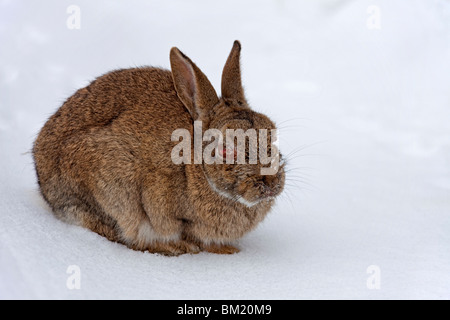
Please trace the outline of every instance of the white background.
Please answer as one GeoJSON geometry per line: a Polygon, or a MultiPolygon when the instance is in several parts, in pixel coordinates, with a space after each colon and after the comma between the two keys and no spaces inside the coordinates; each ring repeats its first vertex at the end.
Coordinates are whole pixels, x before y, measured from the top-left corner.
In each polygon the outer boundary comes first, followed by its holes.
{"type": "Polygon", "coordinates": [[[337,0],[303,1],[286,0],[246,1],[9,1],[0,1],[0,298],[69,298],[232,299],[383,299],[450,299],[450,0],[373,1],[337,0]],[[289,156],[290,175],[287,189],[267,219],[254,231],[240,241],[241,253],[229,257],[203,253],[172,258],[133,251],[105,239],[87,230],[57,221],[39,195],[30,151],[35,137],[47,119],[66,98],[98,76],[113,69],[145,65],[169,67],[168,51],[175,45],[193,59],[218,89],[224,62],[235,39],[241,40],[243,77],[248,99],[255,110],[262,111],[279,123],[282,153],[289,156]],[[66,269],[72,265],[78,266],[81,274],[80,289],[68,290],[66,269]],[[81,11],[80,29],[68,29],[68,5],[77,5],[81,11]],[[367,268],[373,264],[379,268],[380,289],[371,289],[367,268]]]}

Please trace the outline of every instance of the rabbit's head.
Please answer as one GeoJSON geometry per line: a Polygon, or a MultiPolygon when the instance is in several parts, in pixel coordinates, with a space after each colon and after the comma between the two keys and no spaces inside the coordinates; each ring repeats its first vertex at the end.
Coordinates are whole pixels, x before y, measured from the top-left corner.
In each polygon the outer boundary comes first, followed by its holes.
{"type": "Polygon", "coordinates": [[[276,146],[276,126],[268,117],[251,109],[247,103],[241,81],[240,62],[241,44],[236,40],[222,72],[222,97],[218,97],[213,87],[207,78],[197,66],[177,48],[171,48],[170,57],[173,80],[178,96],[189,112],[195,124],[201,122],[201,128],[203,135],[203,147],[207,147],[211,140],[218,144],[211,144],[214,148],[209,148],[211,157],[202,162],[205,174],[211,188],[223,196],[250,207],[266,201],[271,201],[282,192],[285,179],[284,164],[276,146]],[[212,131],[214,138],[206,138],[212,131]]]}

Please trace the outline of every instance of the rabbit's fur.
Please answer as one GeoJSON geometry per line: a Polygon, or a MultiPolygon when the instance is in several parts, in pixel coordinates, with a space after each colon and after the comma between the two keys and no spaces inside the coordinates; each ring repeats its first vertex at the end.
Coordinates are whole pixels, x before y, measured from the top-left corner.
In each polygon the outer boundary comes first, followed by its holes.
{"type": "Polygon", "coordinates": [[[255,227],[267,214],[284,185],[284,173],[283,166],[274,176],[261,176],[257,173],[260,165],[218,164],[174,164],[171,159],[171,150],[177,143],[170,140],[174,129],[185,128],[193,134],[193,120],[203,121],[203,129],[232,127],[272,129],[276,127],[269,118],[250,109],[246,101],[241,83],[239,58],[241,46],[236,40],[223,71],[222,82],[222,98],[218,97],[210,82],[194,63],[176,48],[172,48],[170,55],[172,71],[149,67],[119,70],[105,74],[71,96],[45,124],[34,144],[33,152],[40,190],[58,218],[87,228],[113,241],[122,243],[133,249],[172,255],[205,251],[220,253],[233,253],[239,251],[230,244],[255,227]],[[260,195],[270,189],[270,197],[265,198],[260,195]]]}

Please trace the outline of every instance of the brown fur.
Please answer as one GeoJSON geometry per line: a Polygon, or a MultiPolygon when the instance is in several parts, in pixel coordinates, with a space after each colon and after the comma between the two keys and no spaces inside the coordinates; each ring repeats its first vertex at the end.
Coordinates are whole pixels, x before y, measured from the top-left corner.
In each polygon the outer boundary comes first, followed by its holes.
{"type": "Polygon", "coordinates": [[[203,120],[203,129],[233,127],[239,125],[255,128],[276,128],[266,116],[253,112],[246,103],[241,85],[239,60],[240,44],[236,41],[224,68],[222,83],[223,97],[219,99],[207,78],[194,63],[174,47],[170,54],[172,71],[148,67],[113,71],[98,78],[85,88],[78,90],[45,124],[34,144],[33,152],[40,190],[58,218],[87,228],[113,241],[122,243],[133,249],[172,255],[205,251],[220,253],[233,253],[239,251],[229,243],[240,238],[263,220],[273,204],[271,198],[249,207],[225,197],[213,190],[207,177],[221,189],[251,201],[262,194],[261,188],[270,188],[276,194],[281,193],[284,183],[284,169],[274,176],[258,176],[259,165],[238,165],[174,164],[171,159],[171,149],[178,143],[170,141],[174,129],[187,128],[193,136],[193,120],[203,120]]]}

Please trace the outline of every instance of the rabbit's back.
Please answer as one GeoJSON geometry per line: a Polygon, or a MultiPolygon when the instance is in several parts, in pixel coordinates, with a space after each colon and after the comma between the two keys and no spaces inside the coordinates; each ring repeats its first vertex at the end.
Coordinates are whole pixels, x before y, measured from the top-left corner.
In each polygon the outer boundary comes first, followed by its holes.
{"type": "MultiPolygon", "coordinates": [[[[157,108],[151,108],[157,105],[161,107],[174,107],[179,111],[184,108],[177,98],[170,71],[148,67],[144,68],[125,69],[113,71],[102,76],[90,83],[87,87],[80,89],[65,101],[63,105],[47,122],[41,132],[43,134],[50,134],[60,141],[66,137],[79,131],[97,127],[106,127],[119,117],[125,110],[149,113],[145,111],[160,113],[157,108]]],[[[164,110],[160,115],[166,114],[168,110],[164,110]]]]}

